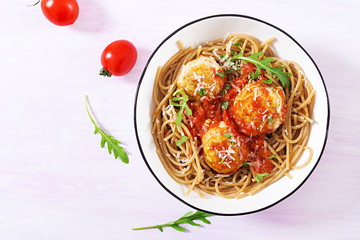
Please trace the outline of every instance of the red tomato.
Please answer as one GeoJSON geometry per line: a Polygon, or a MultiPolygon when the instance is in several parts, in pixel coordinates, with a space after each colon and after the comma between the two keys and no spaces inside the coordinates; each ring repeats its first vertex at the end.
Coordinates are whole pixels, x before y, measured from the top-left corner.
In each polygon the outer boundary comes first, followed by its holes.
{"type": "Polygon", "coordinates": [[[65,26],[70,25],[74,23],[78,17],[79,13],[79,8],[78,4],[76,0],[42,0],[41,3],[42,12],[49,21],[56,25],[61,26],[65,26]]]}
{"type": "Polygon", "coordinates": [[[132,69],[136,62],[137,58],[137,51],[133,44],[126,40],[118,40],[113,42],[106,47],[102,53],[101,58],[101,63],[103,67],[99,75],[108,76],[112,75],[117,76],[122,76],[127,74],[132,69]]]}

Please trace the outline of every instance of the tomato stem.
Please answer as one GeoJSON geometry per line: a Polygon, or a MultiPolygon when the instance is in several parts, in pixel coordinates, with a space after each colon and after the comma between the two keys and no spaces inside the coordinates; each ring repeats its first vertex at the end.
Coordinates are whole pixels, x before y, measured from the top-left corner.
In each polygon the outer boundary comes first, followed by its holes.
{"type": "Polygon", "coordinates": [[[103,68],[101,68],[100,71],[99,75],[106,77],[110,77],[113,75],[105,69],[103,68]]]}
{"type": "Polygon", "coordinates": [[[30,7],[35,6],[39,4],[41,0],[38,0],[36,3],[28,5],[28,7],[30,7]]]}

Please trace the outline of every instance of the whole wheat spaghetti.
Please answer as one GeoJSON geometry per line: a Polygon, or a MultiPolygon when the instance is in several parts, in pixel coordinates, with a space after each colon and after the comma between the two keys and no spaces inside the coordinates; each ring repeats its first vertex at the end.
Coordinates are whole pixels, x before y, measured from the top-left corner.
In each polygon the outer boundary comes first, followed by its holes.
{"type": "Polygon", "coordinates": [[[228,34],[225,38],[212,41],[198,46],[186,48],[179,42],[180,50],[167,61],[164,66],[158,68],[154,83],[153,96],[156,108],[152,120],[152,132],[158,155],[165,169],[172,178],[179,183],[188,186],[188,195],[192,190],[205,197],[204,193],[218,195],[225,198],[241,198],[255,193],[286,175],[291,178],[290,171],[303,168],[311,161],[312,151],[307,145],[312,121],[315,91],[297,63],[278,59],[270,47],[273,38],[261,43],[253,37],[245,34],[228,34]],[[297,167],[297,163],[305,150],[309,150],[309,159],[297,167]],[[206,69],[214,69],[212,74],[207,74],[206,69]]]}

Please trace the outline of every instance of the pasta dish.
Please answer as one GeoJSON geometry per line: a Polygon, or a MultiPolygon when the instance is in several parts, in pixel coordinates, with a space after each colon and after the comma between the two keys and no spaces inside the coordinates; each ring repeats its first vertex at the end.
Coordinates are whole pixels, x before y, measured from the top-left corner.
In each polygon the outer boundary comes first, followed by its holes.
{"type": "Polygon", "coordinates": [[[152,119],[152,132],[158,155],[165,169],[172,178],[179,183],[188,186],[187,194],[194,191],[204,197],[205,193],[228,198],[241,198],[254,194],[285,176],[291,178],[290,171],[305,167],[312,159],[312,150],[307,145],[312,122],[311,118],[315,97],[315,91],[297,63],[277,58],[270,46],[274,38],[261,42],[252,36],[245,34],[228,34],[225,38],[207,42],[196,47],[185,48],[179,40],[178,44],[181,49],[167,61],[156,73],[153,91],[153,96],[156,107],[152,119]],[[309,157],[299,165],[298,161],[305,150],[309,150],[309,157]]]}

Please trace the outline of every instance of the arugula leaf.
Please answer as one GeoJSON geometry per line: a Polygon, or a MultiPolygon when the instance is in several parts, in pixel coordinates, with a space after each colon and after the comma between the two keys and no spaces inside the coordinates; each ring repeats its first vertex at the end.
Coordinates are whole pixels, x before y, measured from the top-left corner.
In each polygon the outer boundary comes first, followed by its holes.
{"type": "Polygon", "coordinates": [[[231,85],[230,84],[226,84],[223,90],[222,89],[222,94],[224,97],[225,93],[227,93],[226,89],[227,90],[229,90],[231,85]]]}
{"type": "Polygon", "coordinates": [[[256,59],[265,53],[263,52],[259,52],[255,53],[248,57],[243,56],[241,51],[237,56],[233,56],[232,59],[235,60],[242,60],[245,65],[248,61],[254,64],[257,68],[255,72],[252,77],[258,77],[261,72],[261,69],[268,71],[270,75],[270,79],[272,79],[272,75],[274,75],[278,77],[284,87],[286,84],[289,89],[291,88],[291,84],[289,79],[287,78],[292,74],[287,72],[282,72],[285,68],[285,66],[283,66],[276,68],[270,66],[269,63],[270,63],[276,60],[275,59],[271,57],[265,58],[261,60],[256,59]]]}
{"type": "Polygon", "coordinates": [[[230,138],[231,136],[231,134],[229,133],[224,133],[223,135],[226,137],[230,138]]]}
{"type": "Polygon", "coordinates": [[[180,140],[176,142],[176,145],[179,147],[189,139],[187,136],[183,136],[180,140]]]}
{"type": "Polygon", "coordinates": [[[250,161],[245,161],[247,162],[243,162],[243,166],[247,168],[249,168],[250,167],[249,162],[250,161]]]}
{"type": "Polygon", "coordinates": [[[123,148],[120,146],[121,142],[117,140],[112,136],[104,132],[96,123],[92,117],[89,111],[88,106],[87,96],[85,96],[85,103],[87,112],[95,128],[94,134],[100,133],[101,137],[101,147],[104,148],[106,142],[109,154],[114,154],[115,159],[120,158],[121,161],[125,163],[129,163],[129,159],[127,154],[123,148]]]}
{"type": "Polygon", "coordinates": [[[269,80],[262,80],[262,82],[269,84],[273,83],[272,82],[272,79],[267,79],[269,80]]]}
{"type": "Polygon", "coordinates": [[[262,181],[264,176],[265,177],[269,175],[269,173],[265,173],[267,172],[263,173],[257,173],[255,177],[257,182],[260,183],[261,179],[262,181]]]}
{"type": "Polygon", "coordinates": [[[206,95],[205,89],[203,88],[201,88],[198,92],[201,98],[202,97],[206,95]]]}
{"type": "Polygon", "coordinates": [[[175,122],[177,126],[180,126],[182,121],[182,116],[184,109],[188,115],[192,115],[192,111],[191,110],[187,104],[187,102],[189,99],[184,90],[180,89],[176,90],[173,95],[174,97],[171,99],[170,104],[174,106],[179,106],[180,108],[180,110],[176,113],[176,117],[175,122]],[[181,103],[175,103],[175,101],[177,101],[181,103]],[[177,96],[178,93],[180,93],[180,96],[177,96]],[[180,102],[181,100],[182,102],[180,102]]]}
{"type": "Polygon", "coordinates": [[[234,70],[230,69],[226,69],[225,72],[227,74],[229,74],[234,70]]]}
{"type": "Polygon", "coordinates": [[[239,43],[233,44],[236,45],[240,48],[240,45],[242,40],[241,38],[238,42],[239,43]]]}
{"type": "Polygon", "coordinates": [[[218,72],[214,73],[222,78],[225,78],[225,73],[222,71],[218,72]]]}
{"type": "Polygon", "coordinates": [[[221,104],[221,108],[224,112],[225,109],[227,109],[229,102],[227,101],[226,101],[221,104]]]}
{"type": "Polygon", "coordinates": [[[164,224],[156,225],[147,227],[135,228],[131,229],[134,230],[153,229],[159,229],[162,233],[164,227],[171,227],[176,230],[179,231],[185,232],[187,230],[186,229],[178,225],[184,223],[185,223],[189,224],[193,226],[200,226],[200,224],[194,222],[194,220],[199,220],[207,224],[210,224],[210,221],[206,219],[206,217],[210,217],[214,215],[206,213],[200,211],[196,211],[194,214],[191,210],[184,215],[180,218],[178,220],[169,222],[164,224]]]}
{"type": "Polygon", "coordinates": [[[239,63],[238,62],[235,66],[235,70],[242,70],[242,68],[241,68],[239,63]]]}

